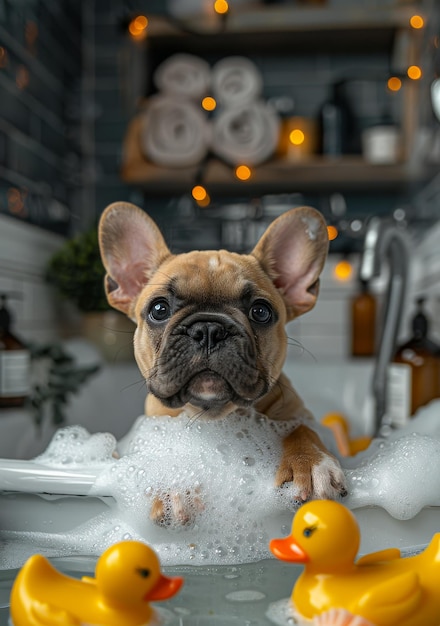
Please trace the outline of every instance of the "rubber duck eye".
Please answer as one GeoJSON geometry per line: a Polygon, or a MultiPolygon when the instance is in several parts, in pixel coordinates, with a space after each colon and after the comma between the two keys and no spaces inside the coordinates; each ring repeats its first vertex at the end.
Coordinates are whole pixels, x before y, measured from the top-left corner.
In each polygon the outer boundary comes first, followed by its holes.
{"type": "Polygon", "coordinates": [[[316,527],[308,527],[304,529],[303,532],[304,537],[308,538],[313,534],[316,529],[316,527]]]}
{"type": "Polygon", "coordinates": [[[138,567],[137,572],[141,577],[145,578],[149,577],[151,571],[145,568],[139,568],[138,567]]]}

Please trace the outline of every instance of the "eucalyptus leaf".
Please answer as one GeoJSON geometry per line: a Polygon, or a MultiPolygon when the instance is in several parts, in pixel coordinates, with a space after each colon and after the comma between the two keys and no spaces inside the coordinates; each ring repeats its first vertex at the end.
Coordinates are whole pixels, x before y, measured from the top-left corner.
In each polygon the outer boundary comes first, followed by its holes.
{"type": "Polygon", "coordinates": [[[83,384],[100,369],[100,365],[77,366],[75,360],[64,348],[60,343],[43,345],[29,344],[29,348],[33,365],[42,369],[42,361],[48,361],[49,365],[45,369],[45,379],[33,385],[27,404],[32,412],[36,426],[40,426],[47,409],[51,415],[52,422],[56,427],[66,422],[64,410],[70,399],[71,395],[77,393],[83,384]]]}

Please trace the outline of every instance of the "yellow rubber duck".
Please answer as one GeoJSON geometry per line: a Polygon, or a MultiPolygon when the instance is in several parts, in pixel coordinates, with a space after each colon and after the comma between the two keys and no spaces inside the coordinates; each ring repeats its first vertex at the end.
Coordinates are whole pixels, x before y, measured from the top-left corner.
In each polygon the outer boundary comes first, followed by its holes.
{"type": "Polygon", "coordinates": [[[150,605],[149,601],[158,601],[167,599],[177,593],[183,582],[181,577],[166,578],[161,572],[159,560],[154,550],[142,542],[134,541],[122,541],[108,548],[96,562],[95,578],[85,577],[80,580],[63,574],[56,570],[44,556],[37,554],[29,558],[20,570],[11,590],[10,607],[11,618],[14,626],[78,626],[82,624],[91,624],[98,626],[137,626],[156,623],[158,615],[150,605]]]}
{"type": "Polygon", "coordinates": [[[399,549],[393,548],[366,555],[355,561],[360,543],[360,532],[356,518],[350,510],[338,502],[326,500],[315,500],[304,504],[297,512],[293,520],[291,533],[287,538],[273,539],[270,543],[270,550],[279,559],[304,564],[304,569],[294,586],[291,598],[295,610],[301,618],[311,619],[334,608],[342,609],[370,621],[378,626],[440,626],[440,532],[434,535],[428,547],[421,553],[413,557],[401,558],[399,549]]]}
{"type": "Polygon", "coordinates": [[[332,430],[339,453],[343,457],[353,456],[364,450],[370,445],[372,438],[365,436],[355,438],[351,438],[349,424],[346,418],[341,413],[328,413],[320,419],[322,424],[332,430]]]}

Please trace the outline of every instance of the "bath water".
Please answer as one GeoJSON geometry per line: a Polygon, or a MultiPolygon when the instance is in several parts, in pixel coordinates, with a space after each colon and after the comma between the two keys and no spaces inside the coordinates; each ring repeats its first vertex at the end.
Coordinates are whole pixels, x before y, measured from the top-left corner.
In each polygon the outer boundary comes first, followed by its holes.
{"type": "MultiPolygon", "coordinates": [[[[268,559],[254,563],[224,566],[176,566],[163,568],[165,574],[172,576],[184,576],[185,583],[177,595],[165,602],[154,604],[162,620],[162,626],[292,626],[301,625],[295,620],[289,599],[294,585],[303,568],[297,565],[286,563],[273,559],[268,559]]],[[[52,564],[61,572],[74,577],[93,576],[96,562],[96,558],[86,557],[51,558],[52,564]]],[[[18,570],[0,571],[0,626],[7,626],[9,618],[9,597],[11,588],[18,570]]],[[[412,556],[418,552],[404,551],[402,556],[412,556]]]]}
{"type": "MultiPolygon", "coordinates": [[[[165,602],[154,604],[162,620],[163,626],[269,626],[277,623],[286,626],[293,626],[296,622],[285,618],[279,608],[291,594],[292,588],[302,568],[272,560],[265,560],[258,563],[247,564],[236,566],[205,566],[201,567],[183,566],[164,568],[165,574],[183,576],[185,580],[183,587],[177,595],[165,602]]],[[[93,559],[82,557],[52,558],[53,566],[67,575],[79,578],[84,575],[93,575],[95,564],[93,559]]],[[[7,572],[0,572],[0,626],[7,626],[9,617],[9,596],[13,581],[18,570],[11,570],[7,572]]]]}

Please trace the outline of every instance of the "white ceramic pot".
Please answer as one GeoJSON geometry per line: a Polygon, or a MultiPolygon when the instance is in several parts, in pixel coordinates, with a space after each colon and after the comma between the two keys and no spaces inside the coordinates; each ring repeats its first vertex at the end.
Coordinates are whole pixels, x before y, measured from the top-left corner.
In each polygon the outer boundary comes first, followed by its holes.
{"type": "Polygon", "coordinates": [[[383,164],[395,163],[399,161],[401,156],[401,134],[398,127],[390,125],[379,125],[364,130],[362,134],[362,146],[364,158],[370,163],[383,164]]]}

